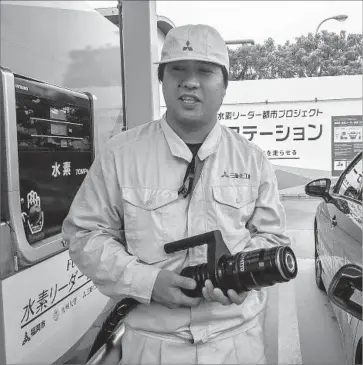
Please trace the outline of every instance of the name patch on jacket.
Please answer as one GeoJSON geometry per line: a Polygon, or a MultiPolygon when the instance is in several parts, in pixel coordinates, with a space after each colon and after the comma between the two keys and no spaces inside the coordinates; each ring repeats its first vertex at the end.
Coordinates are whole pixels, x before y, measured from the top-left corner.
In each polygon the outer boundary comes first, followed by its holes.
{"type": "Polygon", "coordinates": [[[250,179],[250,174],[246,173],[239,173],[235,172],[227,173],[225,170],[222,176],[221,174],[222,179],[223,177],[232,178],[237,178],[246,179],[250,179]]]}

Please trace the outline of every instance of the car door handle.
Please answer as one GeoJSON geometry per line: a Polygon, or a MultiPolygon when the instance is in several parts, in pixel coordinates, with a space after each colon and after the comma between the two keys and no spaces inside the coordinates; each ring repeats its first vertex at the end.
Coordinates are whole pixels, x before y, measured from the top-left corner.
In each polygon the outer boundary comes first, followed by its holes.
{"type": "Polygon", "coordinates": [[[334,216],[331,221],[331,226],[332,228],[336,226],[337,225],[337,221],[336,216],[334,216]]]}

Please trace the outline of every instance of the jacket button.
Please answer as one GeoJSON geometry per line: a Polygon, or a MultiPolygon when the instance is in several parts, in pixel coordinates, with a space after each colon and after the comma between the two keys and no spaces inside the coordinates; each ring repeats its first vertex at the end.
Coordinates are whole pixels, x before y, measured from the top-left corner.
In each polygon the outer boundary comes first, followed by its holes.
{"type": "Polygon", "coordinates": [[[147,200],[146,203],[147,206],[150,206],[152,202],[151,200],[147,200]]]}
{"type": "Polygon", "coordinates": [[[241,198],[238,197],[236,200],[236,203],[239,204],[241,202],[241,198]]]}

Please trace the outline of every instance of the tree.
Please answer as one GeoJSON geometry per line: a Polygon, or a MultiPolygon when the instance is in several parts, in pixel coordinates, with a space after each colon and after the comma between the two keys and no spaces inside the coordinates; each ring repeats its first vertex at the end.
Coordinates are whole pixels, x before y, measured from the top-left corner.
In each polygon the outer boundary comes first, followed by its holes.
{"type": "Polygon", "coordinates": [[[324,30],[315,35],[309,32],[308,36],[301,36],[296,38],[294,43],[287,42],[283,45],[276,46],[272,38],[268,38],[262,45],[258,44],[239,47],[235,50],[229,49],[230,63],[230,80],[245,80],[264,79],[310,77],[345,75],[353,75],[362,74],[363,60],[362,50],[363,40],[362,34],[350,34],[347,36],[345,31],[341,31],[340,34],[330,33],[324,30]]]}

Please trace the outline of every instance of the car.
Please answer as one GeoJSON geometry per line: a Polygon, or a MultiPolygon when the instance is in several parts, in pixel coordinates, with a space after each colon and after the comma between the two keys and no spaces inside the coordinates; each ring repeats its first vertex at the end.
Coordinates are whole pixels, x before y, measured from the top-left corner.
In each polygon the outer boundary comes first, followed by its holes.
{"type": "MultiPolygon", "coordinates": [[[[323,200],[317,207],[314,222],[315,252],[315,277],[318,288],[325,292],[329,289],[334,277],[342,267],[349,264],[362,268],[362,225],[363,219],[362,196],[362,154],[360,151],[341,174],[334,185],[331,178],[323,178],[311,181],[305,187],[306,194],[315,197],[319,197],[323,200]]],[[[343,308],[331,302],[341,330],[347,363],[349,365],[362,363],[362,321],[343,308]]]]}

